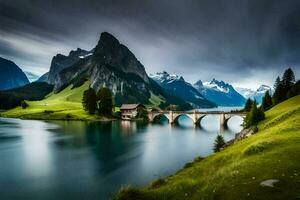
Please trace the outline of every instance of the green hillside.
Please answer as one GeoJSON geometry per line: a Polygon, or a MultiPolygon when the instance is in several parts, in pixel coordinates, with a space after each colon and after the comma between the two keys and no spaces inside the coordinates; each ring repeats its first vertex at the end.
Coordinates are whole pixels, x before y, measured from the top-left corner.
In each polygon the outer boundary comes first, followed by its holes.
{"type": "Polygon", "coordinates": [[[89,115],[83,110],[81,101],[83,92],[85,90],[89,87],[90,83],[91,82],[87,81],[81,86],[77,88],[72,88],[72,84],[59,93],[56,94],[52,93],[48,94],[45,99],[40,101],[27,101],[30,107],[23,109],[20,107],[15,108],[1,114],[2,117],[24,118],[29,119],[77,119],[84,120],[97,119],[96,115],[93,116],[89,115]]]}
{"type": "Polygon", "coordinates": [[[202,160],[198,159],[193,162],[188,164],[181,170],[174,175],[154,182],[147,188],[137,189],[130,187],[124,188],[116,195],[115,199],[153,199],[157,200],[162,199],[222,199],[228,200],[237,199],[300,199],[300,193],[300,96],[296,96],[278,105],[266,112],[266,119],[259,124],[259,132],[254,135],[227,148],[219,153],[210,156],[202,160]],[[271,179],[280,180],[272,187],[266,186],[262,186],[261,182],[271,179]]]}

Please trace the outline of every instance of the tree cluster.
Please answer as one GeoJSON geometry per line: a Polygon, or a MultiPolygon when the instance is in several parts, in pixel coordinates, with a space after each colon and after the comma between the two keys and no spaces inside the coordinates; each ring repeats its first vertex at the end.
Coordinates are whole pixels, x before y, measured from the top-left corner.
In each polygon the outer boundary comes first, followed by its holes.
{"type": "Polygon", "coordinates": [[[248,112],[244,121],[244,126],[245,128],[249,128],[250,126],[257,125],[259,121],[265,119],[264,109],[263,106],[259,106],[258,108],[256,101],[253,101],[251,107],[250,111],[248,112]]]}
{"type": "Polygon", "coordinates": [[[277,104],[283,101],[287,100],[287,99],[300,94],[300,82],[299,80],[296,84],[295,81],[295,77],[294,73],[291,68],[288,68],[284,73],[281,79],[278,76],[277,78],[274,85],[274,91],[275,89],[273,96],[270,95],[269,91],[266,92],[262,100],[262,104],[258,108],[256,101],[254,101],[249,98],[246,102],[244,109],[244,111],[248,112],[246,117],[244,121],[244,127],[247,128],[254,125],[257,125],[257,123],[265,118],[264,111],[268,110],[277,104]]]}
{"type": "Polygon", "coordinates": [[[22,101],[26,100],[31,101],[35,101],[44,99],[46,95],[53,91],[53,86],[43,82],[34,82],[21,87],[8,90],[0,91],[0,109],[11,109],[18,106],[21,106],[22,101]]]}
{"type": "Polygon", "coordinates": [[[88,112],[89,114],[93,114],[97,113],[98,115],[103,116],[109,117],[112,116],[113,102],[112,98],[112,94],[110,90],[108,88],[104,87],[103,87],[96,93],[94,89],[92,88],[90,88],[84,91],[83,96],[82,103],[84,110],[88,112]]]}
{"type": "Polygon", "coordinates": [[[290,98],[299,94],[300,94],[300,90],[298,81],[296,85],[295,82],[295,77],[294,73],[291,68],[288,68],[284,73],[281,79],[278,76],[275,82],[274,87],[275,91],[272,97],[272,104],[273,106],[290,98]]]}

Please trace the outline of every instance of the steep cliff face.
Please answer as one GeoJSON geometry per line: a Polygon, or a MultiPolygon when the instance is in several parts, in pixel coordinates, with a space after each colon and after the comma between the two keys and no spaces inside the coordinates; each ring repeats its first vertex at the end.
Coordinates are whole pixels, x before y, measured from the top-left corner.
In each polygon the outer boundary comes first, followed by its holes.
{"type": "Polygon", "coordinates": [[[125,46],[118,41],[115,37],[110,34],[106,32],[102,33],[99,41],[95,49],[94,58],[95,61],[100,65],[105,65],[116,69],[125,73],[132,73],[137,75],[142,78],[144,82],[149,83],[149,80],[144,67],[137,59],[133,53],[125,46]]]}
{"type": "Polygon", "coordinates": [[[27,77],[23,71],[13,62],[11,61],[0,57],[0,90],[5,90],[20,87],[30,83],[27,77]]]}
{"type": "Polygon", "coordinates": [[[131,103],[138,102],[147,104],[150,96],[149,80],[143,65],[138,61],[132,52],[118,41],[116,38],[108,33],[102,33],[99,41],[94,50],[94,55],[83,57],[76,62],[72,59],[73,64],[72,65],[61,70],[56,76],[53,82],[54,84],[54,91],[58,92],[65,87],[70,84],[76,85],[83,82],[87,79],[91,80],[91,87],[97,91],[102,87],[108,87],[113,93],[117,99],[118,102],[125,103],[131,103]]]}
{"type": "Polygon", "coordinates": [[[164,100],[164,106],[168,106],[170,104],[178,104],[180,109],[191,109],[191,106],[179,97],[175,97],[164,90],[148,77],[144,67],[127,47],[121,44],[115,37],[106,32],[101,34],[100,39],[97,45],[94,49],[92,55],[83,56],[77,61],[72,60],[73,64],[70,66],[63,65],[64,68],[55,76],[52,82],[54,85],[54,92],[58,92],[67,86],[71,84],[76,87],[88,79],[91,83],[91,87],[97,91],[102,87],[108,87],[114,94],[116,106],[122,103],[139,103],[148,104],[150,99],[153,94],[164,100]]]}
{"type": "Polygon", "coordinates": [[[58,74],[64,69],[69,67],[73,65],[81,59],[86,57],[86,56],[91,54],[91,52],[78,48],[77,50],[74,50],[70,52],[68,56],[66,56],[61,54],[57,54],[57,55],[53,57],[51,64],[47,82],[50,84],[55,84],[55,80],[58,74]]]}

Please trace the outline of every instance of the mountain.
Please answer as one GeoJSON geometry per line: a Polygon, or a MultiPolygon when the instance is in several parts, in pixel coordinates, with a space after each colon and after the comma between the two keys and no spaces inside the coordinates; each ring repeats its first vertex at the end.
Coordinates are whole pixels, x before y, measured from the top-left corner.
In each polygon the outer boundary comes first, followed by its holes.
{"type": "Polygon", "coordinates": [[[32,82],[36,81],[39,77],[39,76],[31,72],[26,71],[23,73],[25,73],[30,82],[32,82]]]}
{"type": "Polygon", "coordinates": [[[183,100],[165,91],[154,81],[149,78],[144,67],[131,51],[126,46],[122,44],[112,35],[106,32],[103,32],[96,47],[91,51],[87,51],[79,49],[70,53],[68,56],[58,55],[53,58],[49,73],[48,82],[54,85],[54,92],[58,93],[71,84],[75,87],[82,85],[86,80],[90,81],[92,87],[97,91],[102,87],[108,87],[112,92],[114,96],[116,105],[119,105],[123,103],[137,103],[150,104],[152,99],[159,99],[159,105],[165,107],[171,104],[175,104],[178,105],[178,109],[191,109],[191,106],[183,100]]]}
{"type": "Polygon", "coordinates": [[[176,75],[171,75],[164,71],[159,73],[154,74],[150,74],[150,77],[154,80],[162,87],[170,93],[174,94],[176,96],[180,97],[186,101],[190,103],[195,107],[203,108],[216,107],[216,104],[211,101],[208,100],[194,88],[191,84],[186,82],[183,78],[183,77],[176,75]]]}
{"type": "Polygon", "coordinates": [[[271,96],[273,93],[273,89],[269,86],[265,85],[261,85],[257,90],[251,90],[251,89],[236,87],[237,91],[247,99],[248,98],[255,99],[259,104],[262,103],[262,99],[266,92],[266,91],[270,91],[269,92],[271,96]]]}
{"type": "Polygon", "coordinates": [[[51,64],[48,76],[48,83],[50,84],[54,84],[55,82],[56,76],[64,69],[69,67],[73,65],[80,60],[92,55],[93,53],[93,51],[88,51],[78,48],[76,49],[78,50],[72,50],[69,54],[68,56],[62,55],[63,54],[58,54],[52,58],[51,64]]]}
{"type": "Polygon", "coordinates": [[[37,79],[36,82],[47,82],[48,81],[49,73],[50,72],[48,72],[44,74],[37,79]]]}
{"type": "Polygon", "coordinates": [[[233,87],[233,86],[223,81],[219,81],[215,79],[214,79],[210,82],[202,83],[201,79],[195,83],[194,86],[203,96],[209,100],[214,102],[219,106],[243,106],[245,102],[245,98],[236,91],[233,87]]]}
{"type": "Polygon", "coordinates": [[[11,61],[0,57],[0,90],[4,90],[19,87],[30,83],[27,77],[23,71],[13,62],[11,61]]]}

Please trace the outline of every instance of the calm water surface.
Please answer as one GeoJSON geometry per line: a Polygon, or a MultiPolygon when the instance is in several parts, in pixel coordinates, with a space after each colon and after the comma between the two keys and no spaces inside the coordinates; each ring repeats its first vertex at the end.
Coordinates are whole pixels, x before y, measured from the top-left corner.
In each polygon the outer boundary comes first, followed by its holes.
{"type": "MultiPolygon", "coordinates": [[[[105,123],[95,122],[78,122],[54,121],[48,122],[42,121],[11,119],[0,119],[0,200],[13,199],[83,199],[96,200],[107,199],[123,185],[129,185],[142,186],[155,179],[169,175],[182,168],[185,163],[199,156],[206,156],[212,153],[213,142],[219,131],[219,118],[211,115],[204,118],[201,123],[201,127],[194,127],[192,122],[189,118],[182,116],[179,120],[179,125],[171,126],[164,120],[158,124],[145,124],[133,122],[122,122],[118,121],[105,123]]],[[[229,127],[223,134],[226,140],[233,138],[235,133],[241,130],[240,124],[243,120],[239,117],[233,117],[228,121],[229,127]]]]}

